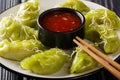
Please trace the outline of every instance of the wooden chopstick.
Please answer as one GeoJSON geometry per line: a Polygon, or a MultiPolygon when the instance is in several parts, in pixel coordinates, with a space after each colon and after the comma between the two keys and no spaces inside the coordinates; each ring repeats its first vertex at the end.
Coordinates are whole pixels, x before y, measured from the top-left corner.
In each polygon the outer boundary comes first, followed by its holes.
{"type": "Polygon", "coordinates": [[[75,38],[77,39],[73,39],[73,43],[74,42],[79,46],[85,51],[92,57],[101,64],[110,72],[119,79],[120,79],[120,65],[116,62],[111,59],[103,53],[98,50],[97,49],[86,42],[78,37],[75,38]]]}
{"type": "Polygon", "coordinates": [[[81,42],[81,43],[85,45],[94,52],[101,57],[107,61],[112,65],[118,69],[120,72],[120,65],[116,62],[108,57],[108,56],[104,54],[94,47],[90,45],[86,42],[80,38],[78,37],[75,38],[81,42]]]}

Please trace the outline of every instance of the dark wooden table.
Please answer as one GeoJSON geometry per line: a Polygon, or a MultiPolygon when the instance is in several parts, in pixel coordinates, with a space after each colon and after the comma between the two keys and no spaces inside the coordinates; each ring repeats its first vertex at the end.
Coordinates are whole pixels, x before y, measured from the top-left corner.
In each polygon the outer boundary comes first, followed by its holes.
{"type": "MultiPolygon", "coordinates": [[[[36,79],[31,77],[25,76],[21,74],[17,74],[13,72],[11,72],[11,71],[7,69],[3,66],[0,64],[0,80],[39,80],[41,79],[36,79]]],[[[119,80],[117,79],[111,74],[106,70],[103,68],[94,74],[90,76],[80,79],[81,80],[119,80]]],[[[88,0],[104,6],[116,12],[116,13],[120,18],[120,0],[88,0]]],[[[9,8],[13,6],[23,2],[27,0],[0,0],[0,13],[9,8]]],[[[120,57],[115,60],[119,63],[120,63],[120,57]]]]}

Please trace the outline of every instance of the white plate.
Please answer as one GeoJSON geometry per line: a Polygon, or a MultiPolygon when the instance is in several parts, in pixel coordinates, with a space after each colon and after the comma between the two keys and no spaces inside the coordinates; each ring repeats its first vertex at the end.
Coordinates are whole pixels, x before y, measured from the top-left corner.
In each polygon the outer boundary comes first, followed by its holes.
{"type": "MultiPolygon", "coordinates": [[[[41,75],[35,74],[29,71],[21,69],[19,66],[20,66],[18,62],[16,62],[2,58],[1,56],[0,58],[0,63],[5,66],[9,69],[18,73],[20,73],[24,75],[35,77],[42,78],[67,78],[78,77],[78,76],[80,77],[82,75],[87,75],[87,74],[95,71],[101,68],[101,66],[99,66],[96,68],[86,72],[79,74],[69,74],[67,69],[66,71],[66,68],[63,67],[60,71],[54,74],[50,75],[41,75]]],[[[63,2],[67,0],[39,0],[40,4],[40,11],[43,12],[43,11],[51,8],[58,4],[59,4],[63,2]]],[[[9,16],[11,13],[14,17],[15,16],[17,11],[18,11],[20,5],[16,5],[18,6],[15,6],[11,8],[0,14],[0,19],[5,16],[9,16]]],[[[87,1],[83,1],[86,5],[92,9],[100,9],[98,8],[106,9],[106,8],[102,6],[92,2],[87,1]]],[[[109,55],[110,58],[115,59],[120,55],[120,50],[114,54],[109,55]]],[[[118,30],[118,35],[120,38],[120,33],[118,30]]]]}

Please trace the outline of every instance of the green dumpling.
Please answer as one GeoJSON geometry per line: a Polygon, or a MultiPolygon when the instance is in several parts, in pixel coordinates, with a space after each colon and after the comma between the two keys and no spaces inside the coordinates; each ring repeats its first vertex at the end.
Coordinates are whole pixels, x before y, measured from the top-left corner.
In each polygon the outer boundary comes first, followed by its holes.
{"type": "Polygon", "coordinates": [[[41,44],[42,43],[37,40],[30,39],[32,40],[28,40],[18,41],[20,40],[9,42],[11,41],[6,40],[0,41],[0,56],[8,59],[19,61],[23,60],[23,59],[32,55],[39,52],[44,49],[44,46],[41,44]]]}
{"type": "Polygon", "coordinates": [[[0,22],[0,39],[2,40],[6,39],[10,41],[19,40],[24,40],[27,39],[25,40],[32,39],[37,39],[38,35],[38,31],[33,29],[34,28],[31,28],[27,26],[20,25],[17,21],[10,16],[2,18],[2,20],[0,22]]]}
{"type": "Polygon", "coordinates": [[[118,37],[117,32],[107,26],[101,25],[99,27],[98,25],[97,31],[98,31],[100,35],[100,39],[104,40],[103,41],[103,48],[106,54],[107,53],[115,53],[117,50],[118,52],[118,50],[120,46],[120,41],[118,37]],[[113,47],[114,45],[114,49],[113,47]]]}
{"type": "Polygon", "coordinates": [[[120,41],[118,37],[117,32],[110,28],[110,27],[103,25],[92,25],[88,27],[85,27],[85,33],[86,39],[90,40],[94,42],[97,42],[99,46],[102,46],[99,48],[103,49],[104,52],[108,54],[109,53],[114,53],[119,49],[120,45],[120,41]],[[113,47],[114,45],[114,49],[113,47]],[[99,44],[100,43],[102,44],[99,44]]]}
{"type": "Polygon", "coordinates": [[[23,60],[20,64],[23,69],[31,70],[33,72],[39,74],[45,75],[54,73],[60,70],[65,63],[68,58],[68,56],[64,51],[57,48],[53,48],[51,49],[41,53],[36,54],[30,57],[23,60]]]}
{"type": "Polygon", "coordinates": [[[60,3],[60,7],[62,7],[74,9],[79,11],[83,13],[84,14],[88,12],[90,10],[89,7],[86,6],[82,1],[78,0],[67,0],[67,1],[61,4],[60,3]]]}
{"type": "Polygon", "coordinates": [[[86,22],[85,25],[85,38],[91,41],[98,43],[99,47],[106,53],[114,53],[119,49],[120,45],[120,41],[116,31],[114,30],[120,28],[120,21],[117,16],[114,12],[106,9],[98,9],[96,10],[92,10],[85,15],[86,22]],[[113,47],[114,45],[114,49],[113,47]]]}
{"type": "Polygon", "coordinates": [[[85,26],[88,26],[94,24],[99,24],[97,25],[105,24],[103,25],[108,26],[114,29],[116,29],[120,28],[120,20],[116,14],[114,14],[116,13],[112,11],[107,9],[95,9],[97,10],[92,10],[88,12],[85,16],[86,20],[86,22],[85,26]]]}
{"type": "Polygon", "coordinates": [[[98,63],[90,56],[84,51],[78,47],[76,49],[76,53],[71,66],[70,71],[71,74],[76,73],[81,73],[92,69],[96,67],[98,63]]]}
{"type": "Polygon", "coordinates": [[[19,9],[17,13],[16,19],[22,24],[33,28],[36,28],[37,24],[37,18],[39,15],[39,4],[38,0],[29,0],[26,2],[21,4],[19,9]]]}

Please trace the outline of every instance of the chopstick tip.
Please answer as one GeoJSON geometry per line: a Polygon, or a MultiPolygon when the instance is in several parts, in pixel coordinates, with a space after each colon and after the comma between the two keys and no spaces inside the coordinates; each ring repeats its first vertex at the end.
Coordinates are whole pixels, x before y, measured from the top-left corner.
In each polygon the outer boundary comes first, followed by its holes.
{"type": "Polygon", "coordinates": [[[76,39],[73,39],[73,43],[75,40],[76,39]]]}

